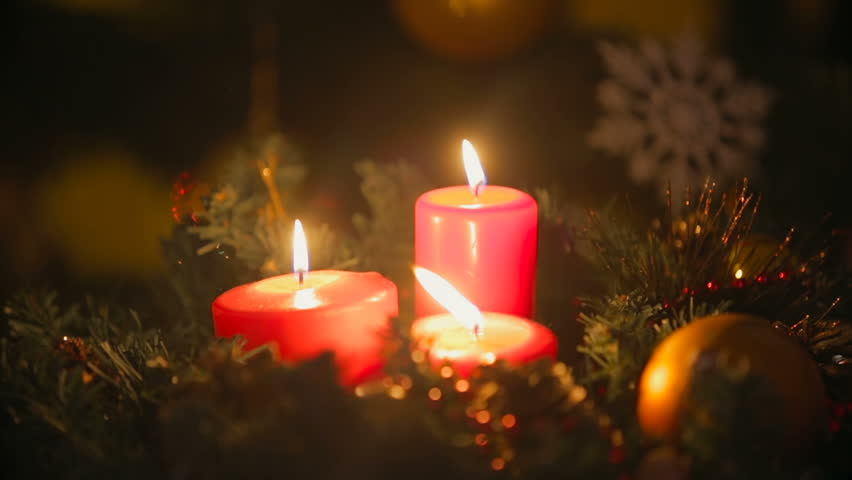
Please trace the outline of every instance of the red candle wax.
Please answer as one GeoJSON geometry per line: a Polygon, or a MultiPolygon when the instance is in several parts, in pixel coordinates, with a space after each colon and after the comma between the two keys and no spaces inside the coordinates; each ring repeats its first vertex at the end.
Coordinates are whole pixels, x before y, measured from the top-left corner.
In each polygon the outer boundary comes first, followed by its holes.
{"type": "Polygon", "coordinates": [[[467,376],[479,365],[492,363],[499,359],[512,364],[521,364],[545,357],[555,359],[558,345],[554,334],[546,327],[526,319],[508,314],[492,312],[482,312],[443,277],[425,268],[418,266],[413,269],[419,285],[444,308],[450,312],[420,318],[413,323],[411,332],[418,348],[429,352],[431,363],[436,367],[449,361],[460,376],[467,376]]]}
{"type": "Polygon", "coordinates": [[[363,273],[343,271],[321,270],[303,274],[303,284],[299,279],[299,274],[283,275],[236,287],[220,295],[212,305],[216,335],[222,337],[242,336],[247,340],[246,348],[250,349],[266,344],[273,344],[281,361],[297,362],[314,357],[325,351],[334,351],[343,384],[353,386],[380,372],[382,365],[381,351],[384,332],[388,326],[390,318],[398,315],[397,288],[391,281],[374,272],[363,273]]]}
{"type": "Polygon", "coordinates": [[[511,364],[519,365],[543,358],[557,359],[558,343],[552,331],[540,324],[517,316],[492,312],[484,312],[480,335],[476,336],[452,315],[447,313],[420,318],[412,324],[411,332],[418,348],[429,352],[430,363],[437,369],[448,361],[459,376],[467,378],[476,366],[492,364],[497,360],[503,360],[511,364]]]}
{"type": "MultiPolygon", "coordinates": [[[[473,303],[485,311],[508,313],[526,318],[533,315],[537,248],[537,204],[531,196],[516,189],[499,186],[478,186],[478,196],[467,186],[455,186],[429,191],[420,196],[415,205],[415,264],[438,273],[456,287],[473,303]]],[[[444,312],[441,306],[418,285],[415,291],[417,317],[444,312]]]]}

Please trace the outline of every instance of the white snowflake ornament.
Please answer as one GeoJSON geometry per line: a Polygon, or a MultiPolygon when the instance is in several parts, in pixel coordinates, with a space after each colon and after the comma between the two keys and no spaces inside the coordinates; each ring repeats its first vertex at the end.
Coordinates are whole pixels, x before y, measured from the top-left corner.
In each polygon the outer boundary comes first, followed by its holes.
{"type": "Polygon", "coordinates": [[[678,195],[686,186],[698,184],[711,176],[720,184],[732,178],[753,173],[756,166],[756,154],[763,145],[765,139],[763,124],[771,102],[769,90],[756,84],[738,81],[732,62],[728,59],[707,57],[700,42],[690,36],[684,36],[669,48],[649,39],[641,42],[638,49],[602,42],[599,49],[609,75],[598,87],[597,95],[605,113],[588,137],[590,145],[615,155],[625,155],[628,159],[630,176],[638,183],[656,182],[662,195],[671,181],[673,195],[678,195]]]}

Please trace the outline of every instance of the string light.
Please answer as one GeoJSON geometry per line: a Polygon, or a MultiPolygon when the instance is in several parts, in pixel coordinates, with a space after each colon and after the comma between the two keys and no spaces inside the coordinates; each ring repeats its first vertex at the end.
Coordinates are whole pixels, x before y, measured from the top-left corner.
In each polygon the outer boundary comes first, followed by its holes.
{"type": "Polygon", "coordinates": [[[477,412],[475,418],[478,423],[482,424],[486,424],[490,421],[491,417],[490,412],[486,410],[479,410],[481,411],[477,412]]]}
{"type": "Polygon", "coordinates": [[[455,386],[456,390],[461,393],[467,392],[469,389],[470,385],[468,381],[464,379],[460,379],[456,382],[455,386]]]}
{"type": "Polygon", "coordinates": [[[502,417],[501,422],[504,427],[508,429],[512,428],[516,425],[517,421],[515,415],[511,414],[507,414],[502,417]]]}
{"type": "Polygon", "coordinates": [[[570,400],[575,404],[583,401],[587,396],[587,390],[582,386],[578,385],[571,389],[569,396],[570,400]]]}
{"type": "Polygon", "coordinates": [[[398,385],[393,385],[388,391],[388,395],[392,398],[398,400],[405,398],[406,394],[405,390],[402,386],[398,385]]]}

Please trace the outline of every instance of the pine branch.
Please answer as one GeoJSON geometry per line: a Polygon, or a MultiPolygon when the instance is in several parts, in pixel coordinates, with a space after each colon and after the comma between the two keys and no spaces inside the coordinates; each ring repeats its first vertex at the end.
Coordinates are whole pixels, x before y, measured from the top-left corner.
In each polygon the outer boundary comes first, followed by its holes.
{"type": "Polygon", "coordinates": [[[355,170],[361,178],[360,188],[369,208],[369,213],[357,213],[353,218],[356,235],[354,247],[359,269],[380,271],[399,284],[406,285],[411,283],[410,266],[414,259],[414,227],[412,217],[415,202],[418,196],[429,188],[430,184],[420,170],[410,163],[405,161],[380,165],[368,159],[355,165],[355,170]]]}
{"type": "MultiPolygon", "coordinates": [[[[3,313],[10,332],[0,345],[3,409],[11,418],[17,430],[26,429],[35,434],[45,448],[52,451],[53,464],[32,458],[33,468],[49,471],[82,464],[90,467],[138,462],[144,455],[142,445],[144,425],[151,422],[149,416],[170,381],[170,355],[158,331],[145,330],[135,312],[115,312],[89,304],[85,308],[75,305],[62,309],[57,305],[55,293],[22,295],[7,304],[3,313]],[[47,426],[52,433],[39,427],[47,426]]],[[[21,455],[25,458],[39,453],[35,451],[21,455]]]]}
{"type": "Polygon", "coordinates": [[[691,303],[687,308],[673,312],[658,304],[653,304],[638,293],[603,298],[599,300],[586,299],[584,303],[585,312],[580,314],[578,319],[585,327],[583,342],[577,349],[589,357],[590,363],[585,381],[591,383],[606,382],[608,400],[613,401],[628,392],[635,391],[637,380],[645,364],[658,344],[677,329],[698,317],[725,311],[730,304],[712,305],[691,303]]]}

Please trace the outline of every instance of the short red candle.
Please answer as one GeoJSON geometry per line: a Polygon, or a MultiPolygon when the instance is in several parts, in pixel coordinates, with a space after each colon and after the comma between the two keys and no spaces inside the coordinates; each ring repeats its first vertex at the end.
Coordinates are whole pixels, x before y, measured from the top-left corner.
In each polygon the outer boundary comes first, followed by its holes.
{"type": "Polygon", "coordinates": [[[467,377],[478,365],[495,363],[498,359],[513,364],[523,364],[542,358],[556,359],[558,347],[556,338],[552,331],[537,323],[514,315],[492,312],[482,312],[443,277],[427,269],[418,266],[413,269],[419,285],[445,309],[451,312],[419,318],[412,325],[411,332],[416,348],[428,351],[432,365],[436,368],[449,361],[458,376],[467,377]]]}
{"type": "Polygon", "coordinates": [[[239,334],[247,340],[246,348],[250,349],[266,344],[274,344],[279,359],[289,362],[297,362],[314,357],[325,351],[334,351],[341,374],[341,381],[346,385],[355,385],[379,372],[382,366],[381,350],[383,338],[391,318],[398,315],[397,288],[391,281],[374,272],[363,273],[343,271],[321,270],[304,274],[304,282],[300,285],[298,274],[283,275],[236,287],[220,295],[213,304],[215,332],[218,337],[231,337],[239,334]]]}
{"type": "Polygon", "coordinates": [[[542,358],[556,359],[558,348],[557,340],[552,331],[540,324],[520,317],[501,313],[483,312],[482,335],[475,337],[450,314],[441,314],[420,318],[412,324],[411,333],[416,342],[417,349],[428,350],[431,364],[436,368],[449,362],[458,376],[467,377],[477,366],[490,364],[499,359],[514,365],[524,364],[542,358]]]}
{"type": "MultiPolygon", "coordinates": [[[[476,159],[479,178],[471,178],[470,169],[468,175],[471,186],[453,186],[430,191],[420,196],[415,205],[415,263],[439,274],[461,291],[470,301],[485,311],[508,313],[527,318],[533,315],[537,251],[537,204],[531,196],[513,188],[484,185],[484,177],[476,159]]],[[[444,312],[440,305],[419,286],[415,289],[417,317],[444,312]]],[[[466,168],[469,156],[477,155],[466,141],[466,168]]]]}

